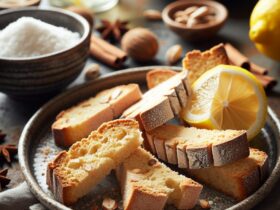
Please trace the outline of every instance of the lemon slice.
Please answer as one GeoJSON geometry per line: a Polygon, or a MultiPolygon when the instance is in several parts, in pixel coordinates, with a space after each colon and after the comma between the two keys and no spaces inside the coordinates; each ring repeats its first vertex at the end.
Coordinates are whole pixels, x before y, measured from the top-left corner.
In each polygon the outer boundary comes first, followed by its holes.
{"type": "Polygon", "coordinates": [[[186,106],[180,116],[188,123],[197,127],[211,129],[228,129],[247,130],[248,139],[251,139],[258,134],[265,123],[267,112],[267,99],[263,88],[259,81],[251,73],[244,69],[235,66],[225,65],[220,65],[203,74],[192,86],[193,93],[187,107],[186,106]]]}

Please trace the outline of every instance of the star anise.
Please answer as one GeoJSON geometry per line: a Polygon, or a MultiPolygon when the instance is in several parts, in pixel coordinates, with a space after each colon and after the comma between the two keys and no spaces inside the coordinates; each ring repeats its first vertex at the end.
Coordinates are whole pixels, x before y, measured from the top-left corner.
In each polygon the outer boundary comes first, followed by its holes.
{"type": "Polygon", "coordinates": [[[8,169],[7,168],[5,169],[0,170],[0,191],[7,185],[9,184],[11,180],[10,179],[6,177],[8,172],[8,169]]]}
{"type": "Polygon", "coordinates": [[[0,130],[0,142],[4,140],[6,136],[6,134],[1,131],[3,130],[0,130]]]}
{"type": "Polygon", "coordinates": [[[96,28],[100,32],[103,39],[112,41],[113,42],[120,41],[123,34],[127,32],[129,30],[127,27],[128,21],[122,21],[118,19],[114,22],[111,22],[107,20],[101,20],[102,25],[96,28]]]}
{"type": "Polygon", "coordinates": [[[11,163],[11,159],[13,156],[13,155],[17,154],[17,149],[16,145],[11,144],[7,144],[5,145],[0,145],[0,156],[1,156],[9,163],[11,163]]]}

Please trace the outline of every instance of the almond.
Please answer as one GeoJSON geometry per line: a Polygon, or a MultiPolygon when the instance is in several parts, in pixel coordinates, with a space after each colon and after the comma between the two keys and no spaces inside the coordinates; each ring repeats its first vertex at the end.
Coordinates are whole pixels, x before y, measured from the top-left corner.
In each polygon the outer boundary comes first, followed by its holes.
{"type": "Polygon", "coordinates": [[[197,6],[192,6],[187,8],[184,10],[184,14],[186,15],[189,15],[196,11],[199,7],[197,6]]]}
{"type": "Polygon", "coordinates": [[[87,67],[85,71],[86,71],[85,74],[85,79],[89,81],[89,80],[93,80],[100,76],[100,66],[97,64],[92,64],[88,67],[87,67]]]}
{"type": "Polygon", "coordinates": [[[166,59],[169,65],[170,63],[171,65],[176,63],[181,57],[182,53],[183,50],[181,45],[175,45],[171,47],[167,50],[166,55],[166,59]]]}
{"type": "Polygon", "coordinates": [[[211,207],[208,201],[203,199],[200,199],[199,202],[199,206],[200,204],[201,208],[206,209],[212,208],[211,207]]]}
{"type": "Polygon", "coordinates": [[[205,6],[201,6],[203,7],[200,7],[190,15],[190,18],[194,18],[197,19],[201,17],[205,16],[209,14],[209,7],[205,6]]]}
{"type": "Polygon", "coordinates": [[[158,20],[162,20],[162,16],[160,11],[151,9],[147,10],[146,9],[143,13],[143,15],[146,19],[155,21],[158,20]]]}

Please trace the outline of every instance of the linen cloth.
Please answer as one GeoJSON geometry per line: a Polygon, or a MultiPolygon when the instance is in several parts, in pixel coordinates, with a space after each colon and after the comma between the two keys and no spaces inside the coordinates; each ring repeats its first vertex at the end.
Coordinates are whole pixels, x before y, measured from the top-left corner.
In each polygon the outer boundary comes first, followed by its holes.
{"type": "Polygon", "coordinates": [[[30,190],[26,182],[23,182],[16,187],[2,192],[0,192],[0,209],[3,210],[46,210],[46,208],[41,204],[39,202],[34,196],[30,190]]]}

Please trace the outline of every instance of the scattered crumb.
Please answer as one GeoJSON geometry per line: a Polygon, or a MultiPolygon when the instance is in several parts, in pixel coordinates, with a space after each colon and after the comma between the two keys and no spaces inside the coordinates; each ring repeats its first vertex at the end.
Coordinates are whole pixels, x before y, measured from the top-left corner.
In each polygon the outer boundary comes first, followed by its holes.
{"type": "Polygon", "coordinates": [[[46,156],[48,156],[51,152],[51,148],[47,146],[43,148],[42,149],[42,153],[46,156]]]}
{"type": "Polygon", "coordinates": [[[106,210],[114,210],[118,208],[118,206],[117,202],[113,199],[106,197],[108,198],[104,198],[102,204],[103,209],[106,210]]]}
{"type": "Polygon", "coordinates": [[[201,199],[199,201],[199,205],[204,209],[210,209],[211,208],[210,204],[207,200],[201,199]]]}

